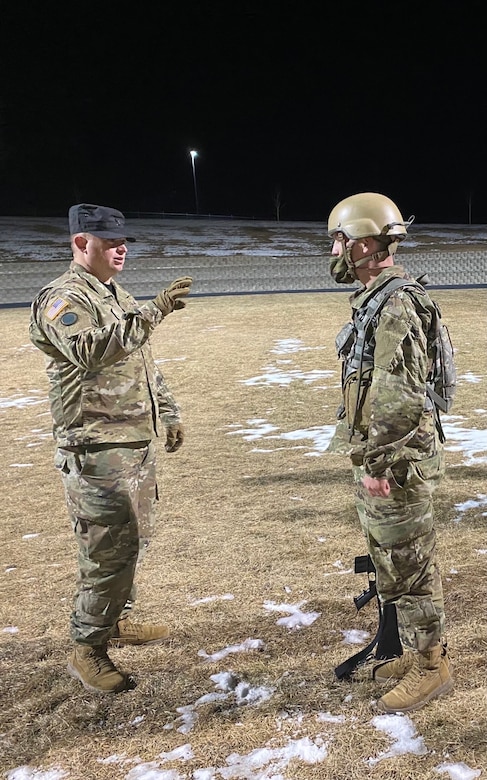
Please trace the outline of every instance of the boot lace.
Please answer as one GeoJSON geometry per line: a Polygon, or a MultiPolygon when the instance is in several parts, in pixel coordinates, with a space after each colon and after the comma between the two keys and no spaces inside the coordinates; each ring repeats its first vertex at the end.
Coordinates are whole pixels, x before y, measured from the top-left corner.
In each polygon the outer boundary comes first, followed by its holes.
{"type": "Polygon", "coordinates": [[[401,657],[393,659],[394,667],[394,671],[405,676],[411,666],[412,662],[411,654],[409,652],[405,652],[401,657]]]}
{"type": "Polygon", "coordinates": [[[93,647],[89,657],[89,662],[92,669],[95,674],[111,672],[117,672],[116,668],[107,654],[106,649],[103,647],[93,647]]]}
{"type": "Polygon", "coordinates": [[[392,677],[403,678],[409,670],[413,662],[412,652],[406,650],[403,655],[395,658],[384,660],[377,664],[377,659],[375,659],[375,664],[372,671],[372,675],[373,679],[383,679],[392,677]]]}
{"type": "Polygon", "coordinates": [[[409,697],[413,697],[416,694],[421,683],[428,674],[428,670],[422,669],[417,663],[413,663],[413,665],[399,683],[395,686],[394,691],[399,694],[404,694],[409,697]]]}

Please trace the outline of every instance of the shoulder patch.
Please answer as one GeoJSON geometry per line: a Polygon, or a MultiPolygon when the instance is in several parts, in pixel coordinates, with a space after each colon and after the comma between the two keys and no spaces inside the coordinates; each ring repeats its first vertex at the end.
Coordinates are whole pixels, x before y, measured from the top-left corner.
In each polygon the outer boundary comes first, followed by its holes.
{"type": "Polygon", "coordinates": [[[78,317],[76,313],[71,311],[68,311],[63,314],[60,321],[62,325],[69,326],[74,324],[78,321],[78,317]]]}
{"type": "Polygon", "coordinates": [[[69,302],[61,298],[57,298],[50,306],[46,313],[46,317],[51,321],[55,320],[60,313],[67,307],[69,306],[69,302]]]}

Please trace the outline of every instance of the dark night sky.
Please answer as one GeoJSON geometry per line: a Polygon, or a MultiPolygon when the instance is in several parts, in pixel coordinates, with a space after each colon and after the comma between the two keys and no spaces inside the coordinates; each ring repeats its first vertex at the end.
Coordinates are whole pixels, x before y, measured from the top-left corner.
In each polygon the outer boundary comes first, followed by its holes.
{"type": "Polygon", "coordinates": [[[481,2],[334,2],[187,3],[107,2],[1,2],[0,101],[0,214],[64,216],[70,204],[82,201],[106,203],[128,211],[192,212],[195,206],[189,149],[197,149],[196,175],[200,213],[273,218],[275,191],[280,190],[281,219],[324,220],[336,201],[356,191],[373,190],[392,196],[406,216],[414,212],[418,222],[467,222],[470,196],[473,222],[487,223],[486,154],[486,61],[481,2]]]}

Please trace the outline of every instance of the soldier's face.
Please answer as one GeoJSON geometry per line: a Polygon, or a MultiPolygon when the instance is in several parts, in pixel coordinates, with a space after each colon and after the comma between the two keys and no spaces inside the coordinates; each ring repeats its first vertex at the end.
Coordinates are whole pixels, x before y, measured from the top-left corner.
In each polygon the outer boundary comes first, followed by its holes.
{"type": "Polygon", "coordinates": [[[89,236],[86,245],[83,260],[83,265],[102,282],[106,282],[114,276],[123,270],[127,249],[124,239],[104,239],[94,236],[89,236]]]}

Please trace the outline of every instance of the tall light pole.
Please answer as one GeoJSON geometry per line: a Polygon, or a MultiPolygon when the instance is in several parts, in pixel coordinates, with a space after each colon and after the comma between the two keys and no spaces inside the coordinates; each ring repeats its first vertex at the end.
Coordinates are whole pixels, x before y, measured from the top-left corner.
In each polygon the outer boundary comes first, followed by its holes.
{"type": "Polygon", "coordinates": [[[192,172],[194,189],[195,202],[196,214],[199,214],[198,196],[197,189],[196,177],[195,166],[195,159],[198,155],[197,151],[191,150],[190,152],[192,168],[192,172]]]}

